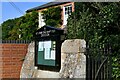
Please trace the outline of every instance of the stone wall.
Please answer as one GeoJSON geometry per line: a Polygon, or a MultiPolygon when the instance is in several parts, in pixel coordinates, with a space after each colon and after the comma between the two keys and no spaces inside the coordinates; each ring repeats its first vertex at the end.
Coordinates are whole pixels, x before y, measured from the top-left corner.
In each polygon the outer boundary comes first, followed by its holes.
{"type": "Polygon", "coordinates": [[[84,54],[85,50],[84,52],[85,45],[86,45],[84,40],[77,39],[73,40],[66,40],[62,45],[61,49],[62,51],[61,50],[62,54],[62,64],[61,62],[62,66],[60,73],[60,77],[63,78],[81,78],[85,79],[85,77],[86,73],[85,75],[86,67],[86,58],[84,54]]]}
{"type": "Polygon", "coordinates": [[[38,70],[37,67],[34,66],[34,42],[29,45],[28,48],[28,52],[27,54],[21,70],[21,74],[20,77],[23,78],[80,78],[85,79],[86,71],[85,73],[86,69],[86,58],[84,54],[85,51],[84,48],[86,44],[84,40],[76,39],[72,39],[74,40],[65,40],[62,45],[61,50],[61,68],[60,72],[47,71],[43,70],[38,70]]]}
{"type": "Polygon", "coordinates": [[[35,72],[36,68],[35,70],[34,61],[34,44],[35,46],[34,42],[33,42],[29,44],[28,47],[28,53],[27,53],[24,61],[22,67],[21,71],[20,78],[33,78],[35,76],[33,76],[35,72]]]}

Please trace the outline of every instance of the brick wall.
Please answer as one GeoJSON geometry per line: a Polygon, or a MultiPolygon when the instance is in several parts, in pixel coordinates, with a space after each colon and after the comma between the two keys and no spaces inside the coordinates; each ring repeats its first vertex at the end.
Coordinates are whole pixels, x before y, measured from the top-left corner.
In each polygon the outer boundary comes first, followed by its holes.
{"type": "Polygon", "coordinates": [[[20,77],[20,73],[23,61],[23,59],[25,56],[27,52],[28,44],[12,44],[6,43],[8,44],[0,44],[0,64],[3,64],[1,65],[0,66],[0,75],[1,73],[0,77],[5,78],[19,78],[20,77]]]}

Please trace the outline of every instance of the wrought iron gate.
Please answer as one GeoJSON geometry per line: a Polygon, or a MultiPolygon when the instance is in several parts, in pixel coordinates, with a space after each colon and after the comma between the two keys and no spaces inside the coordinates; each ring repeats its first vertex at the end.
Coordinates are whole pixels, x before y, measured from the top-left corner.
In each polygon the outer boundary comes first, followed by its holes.
{"type": "Polygon", "coordinates": [[[112,64],[111,60],[112,62],[111,55],[111,48],[109,44],[105,44],[99,45],[101,44],[97,45],[99,44],[89,44],[86,48],[86,55],[85,53],[86,57],[86,80],[112,80],[112,64]]]}

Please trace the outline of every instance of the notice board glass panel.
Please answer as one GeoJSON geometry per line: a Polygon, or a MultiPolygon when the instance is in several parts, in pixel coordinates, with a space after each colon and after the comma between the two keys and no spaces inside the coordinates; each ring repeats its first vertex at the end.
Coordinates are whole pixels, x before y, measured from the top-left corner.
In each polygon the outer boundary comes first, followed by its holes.
{"type": "Polygon", "coordinates": [[[39,41],[38,44],[38,57],[37,59],[38,61],[37,60],[38,64],[43,65],[55,66],[56,54],[56,41],[39,41]]]}

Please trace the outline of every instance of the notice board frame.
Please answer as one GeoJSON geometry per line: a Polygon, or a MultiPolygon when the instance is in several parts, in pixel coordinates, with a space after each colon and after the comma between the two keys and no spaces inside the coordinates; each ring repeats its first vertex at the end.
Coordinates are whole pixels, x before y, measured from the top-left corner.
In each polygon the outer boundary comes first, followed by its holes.
{"type": "Polygon", "coordinates": [[[63,31],[64,33],[64,30],[55,28],[51,27],[53,28],[46,26],[45,26],[40,30],[38,30],[37,34],[38,32],[41,33],[40,31],[45,31],[43,32],[51,30],[55,33],[46,34],[50,36],[42,36],[38,34],[39,35],[35,35],[35,66],[39,67],[38,68],[38,69],[52,71],[59,72],[61,68],[61,48],[62,42],[65,40],[61,40],[61,35],[64,35],[63,31]],[[38,42],[40,41],[55,41],[56,43],[55,59],[55,64],[53,67],[52,65],[48,65],[38,64],[38,42]]]}

